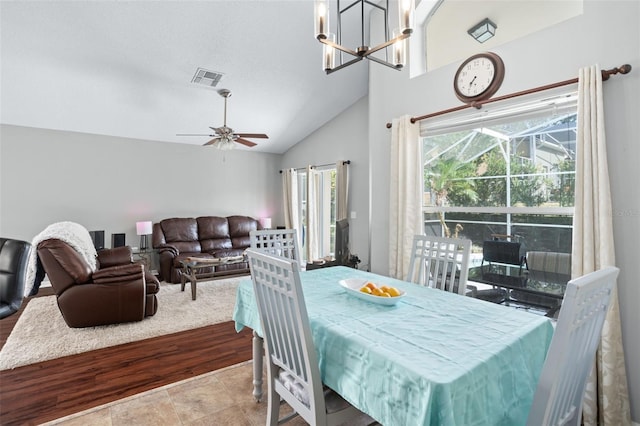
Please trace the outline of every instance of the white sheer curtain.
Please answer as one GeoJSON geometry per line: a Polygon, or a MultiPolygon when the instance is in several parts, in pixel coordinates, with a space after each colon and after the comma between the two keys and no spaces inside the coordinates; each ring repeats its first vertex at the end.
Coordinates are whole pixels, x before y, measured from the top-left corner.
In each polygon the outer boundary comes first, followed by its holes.
{"type": "Polygon", "coordinates": [[[296,243],[297,247],[302,247],[300,239],[302,234],[298,211],[299,210],[298,187],[298,173],[294,168],[283,170],[283,176],[282,181],[283,185],[284,213],[285,227],[288,229],[297,229],[297,239],[296,243]]]}
{"type": "Polygon", "coordinates": [[[348,164],[344,161],[338,161],[336,164],[336,221],[348,218],[348,185],[349,181],[348,168],[348,164]]]}
{"type": "Polygon", "coordinates": [[[307,194],[306,217],[306,241],[307,261],[310,262],[319,258],[320,257],[318,248],[319,240],[319,227],[318,218],[319,194],[320,174],[311,166],[307,166],[307,194]]]}
{"type": "Polygon", "coordinates": [[[390,183],[389,246],[389,275],[396,278],[403,279],[407,276],[412,242],[414,235],[423,233],[423,222],[422,205],[423,183],[422,153],[418,124],[411,124],[409,115],[392,120],[391,149],[390,183]]]}
{"type": "MultiPolygon", "coordinates": [[[[578,125],[576,170],[575,209],[573,232],[572,263],[572,277],[577,277],[604,267],[615,265],[611,201],[605,138],[602,83],[601,71],[597,65],[580,69],[579,75],[578,125]]],[[[621,332],[619,308],[616,288],[614,292],[604,326],[595,364],[595,369],[588,381],[583,407],[583,421],[585,426],[618,426],[631,424],[628,392],[621,332]]]]}

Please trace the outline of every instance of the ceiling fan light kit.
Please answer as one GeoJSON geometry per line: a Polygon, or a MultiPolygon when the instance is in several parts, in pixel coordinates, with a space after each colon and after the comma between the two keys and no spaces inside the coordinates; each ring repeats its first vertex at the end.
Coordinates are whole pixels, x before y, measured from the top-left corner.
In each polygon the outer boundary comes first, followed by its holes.
{"type": "Polygon", "coordinates": [[[393,31],[391,39],[389,35],[389,0],[377,5],[367,0],[357,0],[349,2],[343,9],[341,5],[341,0],[337,0],[336,12],[334,16],[337,18],[337,29],[335,34],[330,32],[330,21],[331,11],[329,5],[329,0],[315,0],[315,36],[318,41],[323,44],[323,68],[328,75],[362,60],[365,58],[400,71],[406,63],[407,39],[413,32],[413,28],[415,5],[415,0],[398,0],[398,26],[393,31]],[[342,46],[342,15],[355,6],[360,6],[361,22],[360,20],[361,45],[354,50],[342,46]],[[384,42],[371,48],[365,40],[365,7],[369,7],[384,13],[384,42]],[[380,59],[372,54],[392,45],[391,61],[380,59]],[[354,58],[342,63],[342,54],[340,64],[336,66],[336,49],[351,56],[354,58]]]}
{"type": "Polygon", "coordinates": [[[265,134],[253,133],[235,133],[232,128],[227,126],[227,101],[230,96],[231,98],[231,91],[228,89],[218,89],[218,94],[224,98],[224,117],[223,126],[219,127],[208,127],[215,132],[212,134],[178,134],[178,136],[208,136],[213,138],[203,145],[212,145],[221,150],[230,150],[235,148],[234,143],[238,143],[248,147],[252,147],[258,145],[254,142],[250,141],[244,138],[261,138],[266,139],[269,137],[265,134]]]}

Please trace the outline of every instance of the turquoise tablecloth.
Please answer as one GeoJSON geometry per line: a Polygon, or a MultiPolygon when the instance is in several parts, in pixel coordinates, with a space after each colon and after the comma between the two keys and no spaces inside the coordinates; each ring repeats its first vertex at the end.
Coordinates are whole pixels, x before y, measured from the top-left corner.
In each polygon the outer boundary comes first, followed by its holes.
{"type": "MultiPolygon", "coordinates": [[[[524,425],[553,331],[550,319],[518,310],[345,267],[333,267],[300,273],[314,341],[318,354],[323,381],[350,402],[385,426],[444,425],[524,425]],[[360,300],[349,294],[338,284],[339,279],[360,277],[382,285],[392,285],[407,292],[407,296],[396,306],[383,306],[360,300]]],[[[261,329],[251,281],[247,278],[240,283],[233,317],[238,331],[247,326],[260,333],[261,329]]]]}

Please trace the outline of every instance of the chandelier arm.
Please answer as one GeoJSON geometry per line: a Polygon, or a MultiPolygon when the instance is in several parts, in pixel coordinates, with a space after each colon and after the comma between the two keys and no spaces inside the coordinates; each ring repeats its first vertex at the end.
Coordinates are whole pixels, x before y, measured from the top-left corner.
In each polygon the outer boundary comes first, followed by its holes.
{"type": "Polygon", "coordinates": [[[405,34],[403,33],[397,37],[379,45],[373,48],[368,49],[362,56],[367,57],[373,53],[374,53],[382,49],[394,44],[395,42],[403,40],[409,37],[410,33],[409,34],[405,34]]]}
{"type": "Polygon", "coordinates": [[[397,66],[381,59],[377,58],[373,56],[367,56],[366,58],[375,62],[386,66],[392,68],[396,70],[400,70],[404,67],[401,65],[399,65],[397,66]]]}
{"type": "Polygon", "coordinates": [[[338,44],[327,39],[317,39],[322,43],[328,45],[339,50],[356,57],[362,56],[357,53],[357,52],[350,49],[344,47],[338,44]]]}
{"type": "Polygon", "coordinates": [[[325,69],[326,74],[328,75],[334,72],[342,69],[350,65],[360,61],[364,59],[362,58],[364,57],[358,56],[357,57],[349,61],[331,69],[325,69]]]}

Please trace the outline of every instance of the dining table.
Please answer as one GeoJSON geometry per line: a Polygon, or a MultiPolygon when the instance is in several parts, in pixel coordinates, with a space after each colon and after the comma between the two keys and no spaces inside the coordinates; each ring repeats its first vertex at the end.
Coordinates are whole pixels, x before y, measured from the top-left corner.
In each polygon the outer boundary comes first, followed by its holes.
{"type": "MultiPolygon", "coordinates": [[[[366,271],[337,266],[300,272],[305,303],[323,382],[350,403],[384,426],[425,425],[525,425],[554,328],[549,318],[461,295],[418,285],[366,271]],[[343,287],[341,281],[354,279],[395,287],[405,293],[391,306],[359,298],[343,287]]],[[[259,401],[262,397],[263,342],[261,338],[262,330],[251,278],[239,282],[233,317],[237,332],[246,327],[253,329],[254,397],[259,401]]]]}

